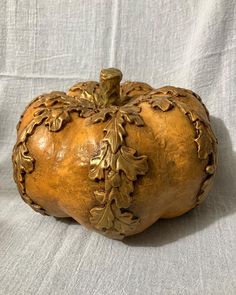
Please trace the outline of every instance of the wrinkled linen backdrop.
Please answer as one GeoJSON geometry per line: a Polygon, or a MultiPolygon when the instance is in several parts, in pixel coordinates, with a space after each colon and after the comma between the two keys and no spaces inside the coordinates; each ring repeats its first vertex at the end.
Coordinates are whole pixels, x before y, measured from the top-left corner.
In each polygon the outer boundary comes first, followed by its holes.
{"type": "Polygon", "coordinates": [[[103,0],[0,0],[0,196],[0,294],[8,295],[19,294],[74,294],[78,295],[94,294],[99,295],[118,294],[236,294],[236,96],[236,5],[234,0],[171,1],[137,0],[109,1],[103,0]],[[173,85],[192,89],[202,97],[212,116],[212,124],[219,141],[219,166],[214,187],[204,205],[179,218],[158,222],[142,234],[127,239],[123,242],[113,241],[94,233],[71,221],[59,221],[51,217],[44,217],[34,212],[20,198],[12,178],[11,152],[16,136],[15,126],[26,104],[35,96],[53,90],[64,90],[77,81],[97,79],[101,68],[116,66],[123,71],[124,79],[144,81],[154,86],[173,85]]]}

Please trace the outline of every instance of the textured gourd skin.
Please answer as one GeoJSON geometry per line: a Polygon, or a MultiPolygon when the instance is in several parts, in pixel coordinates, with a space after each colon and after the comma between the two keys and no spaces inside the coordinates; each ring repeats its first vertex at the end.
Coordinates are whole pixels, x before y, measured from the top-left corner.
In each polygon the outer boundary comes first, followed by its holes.
{"type": "MultiPolygon", "coordinates": [[[[140,114],[144,122],[144,126],[138,127],[134,124],[125,124],[126,135],[125,140],[126,145],[135,149],[138,155],[143,155],[147,156],[148,169],[145,175],[138,176],[134,184],[134,190],[131,194],[132,201],[128,209],[135,217],[139,217],[138,225],[122,233],[122,237],[136,234],[143,231],[160,218],[171,218],[181,215],[190,210],[205,199],[212,185],[213,175],[216,168],[216,140],[211,131],[207,132],[204,128],[211,128],[206,109],[197,96],[192,91],[171,87],[159,88],[159,97],[165,97],[170,96],[174,105],[169,111],[151,107],[148,101],[139,102],[140,114]],[[191,115],[176,105],[174,101],[182,103],[203,123],[196,128],[196,121],[190,119],[191,115]],[[205,140],[202,135],[205,131],[207,135],[205,140]],[[199,141],[195,141],[202,131],[199,141]],[[208,145],[208,150],[204,151],[206,145],[208,145]],[[211,172],[207,172],[207,166],[211,172]]],[[[91,164],[91,158],[99,152],[107,122],[100,122],[96,124],[91,124],[90,117],[81,119],[76,112],[72,112],[70,120],[58,132],[51,132],[45,124],[39,124],[27,138],[27,148],[34,161],[34,167],[32,172],[25,175],[25,183],[26,195],[31,199],[32,203],[40,206],[46,214],[58,217],[71,217],[88,228],[98,230],[91,221],[91,209],[100,205],[93,193],[104,189],[104,181],[92,181],[88,176],[91,164]]],[[[25,129],[33,121],[38,99],[36,99],[26,110],[21,119],[17,133],[18,141],[25,129]]],[[[129,101],[148,92],[145,84],[143,91],[134,87],[138,83],[127,82],[121,85],[121,90],[125,93],[127,89],[134,88],[132,95],[129,97],[129,101]]],[[[79,98],[82,90],[74,88],[67,93],[71,97],[79,98]]],[[[118,238],[109,232],[105,235],[114,238],[118,238]]],[[[13,162],[17,163],[13,153],[13,162]]],[[[15,174],[17,174],[15,165],[15,174]]]]}

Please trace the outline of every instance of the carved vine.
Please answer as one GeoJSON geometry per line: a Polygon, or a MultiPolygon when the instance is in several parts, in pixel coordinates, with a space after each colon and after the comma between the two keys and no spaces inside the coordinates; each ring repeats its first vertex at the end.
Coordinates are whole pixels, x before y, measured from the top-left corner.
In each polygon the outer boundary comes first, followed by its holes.
{"type": "Polygon", "coordinates": [[[51,132],[56,132],[62,129],[71,119],[70,112],[77,112],[83,118],[90,116],[96,112],[96,106],[91,102],[84,99],[77,100],[68,96],[63,92],[53,92],[51,93],[40,96],[33,100],[35,103],[34,107],[36,110],[34,114],[34,117],[22,132],[14,148],[13,152],[14,178],[18,186],[18,188],[23,200],[36,211],[44,215],[47,215],[46,210],[32,200],[27,194],[25,184],[25,176],[33,172],[35,161],[28,149],[27,142],[29,136],[33,134],[37,126],[44,124],[51,132]]]}
{"type": "Polygon", "coordinates": [[[197,150],[198,158],[202,160],[209,160],[205,168],[205,171],[207,175],[201,186],[196,198],[197,198],[196,205],[198,205],[204,201],[208,193],[207,189],[213,181],[213,177],[216,170],[217,164],[216,152],[217,140],[211,128],[209,117],[209,113],[202,101],[200,97],[191,90],[168,86],[154,91],[156,94],[153,95],[160,95],[168,97],[168,101],[169,100],[180,109],[182,113],[186,116],[193,126],[195,130],[196,137],[195,138],[195,142],[197,146],[197,150]],[[189,105],[182,100],[177,99],[179,98],[183,98],[187,101],[191,96],[195,96],[203,106],[206,112],[207,116],[207,120],[199,113],[192,109],[190,109],[189,105]]]}
{"type": "Polygon", "coordinates": [[[105,234],[117,239],[121,239],[129,232],[135,229],[140,220],[129,210],[132,200],[132,194],[134,190],[134,183],[137,179],[138,175],[145,175],[148,169],[147,156],[143,155],[139,156],[136,155],[136,150],[126,145],[125,140],[127,133],[124,127],[127,123],[142,127],[144,123],[139,113],[142,110],[138,107],[133,105],[126,105],[119,108],[115,106],[100,110],[100,113],[96,114],[91,117],[91,123],[103,122],[109,120],[107,125],[104,129],[104,136],[100,144],[100,149],[99,154],[93,157],[90,162],[90,167],[89,178],[92,180],[104,181],[104,189],[99,191],[95,191],[94,195],[99,205],[90,210],[91,215],[90,222],[97,230],[101,231],[105,234]]]}
{"type": "Polygon", "coordinates": [[[197,147],[198,158],[202,160],[208,160],[207,164],[205,168],[205,171],[207,175],[205,179],[202,183],[201,187],[197,195],[197,200],[196,205],[198,205],[204,201],[207,196],[208,192],[206,189],[208,188],[209,184],[213,181],[213,177],[216,170],[217,165],[216,150],[217,140],[213,133],[209,122],[200,117],[195,111],[190,109],[183,103],[177,102],[177,105],[182,112],[186,115],[189,120],[194,126],[196,135],[195,140],[197,147]]]}

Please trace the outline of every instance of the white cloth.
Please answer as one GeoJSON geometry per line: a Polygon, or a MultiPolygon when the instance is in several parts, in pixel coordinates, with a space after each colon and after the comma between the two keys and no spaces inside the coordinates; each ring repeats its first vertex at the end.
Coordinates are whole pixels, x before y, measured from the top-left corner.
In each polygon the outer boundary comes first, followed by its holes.
{"type": "Polygon", "coordinates": [[[236,129],[236,2],[232,0],[182,0],[178,1],[132,0],[112,1],[96,0],[0,0],[0,203],[0,294],[7,295],[55,294],[96,295],[209,294],[236,294],[236,129]],[[74,222],[57,220],[52,217],[44,217],[32,211],[20,198],[12,178],[11,152],[16,136],[15,126],[26,104],[36,95],[53,90],[65,90],[76,81],[98,79],[100,68],[116,66],[123,71],[124,79],[144,81],[154,86],[173,85],[192,89],[200,95],[211,113],[213,128],[219,140],[219,166],[214,187],[208,199],[202,206],[177,219],[159,221],[144,233],[127,239],[123,242],[114,241],[88,231],[74,222]]]}

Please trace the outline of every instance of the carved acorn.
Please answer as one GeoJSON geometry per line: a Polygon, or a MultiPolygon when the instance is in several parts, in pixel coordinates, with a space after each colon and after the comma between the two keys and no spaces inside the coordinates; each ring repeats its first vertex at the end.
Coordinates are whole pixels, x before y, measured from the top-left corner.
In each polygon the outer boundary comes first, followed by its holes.
{"type": "Polygon", "coordinates": [[[198,95],[190,90],[168,86],[156,89],[144,83],[136,82],[127,82],[120,84],[122,73],[115,68],[101,70],[100,82],[82,82],[73,86],[68,93],[56,92],[39,96],[32,101],[23,114],[17,128],[17,142],[13,151],[14,177],[23,200],[37,212],[62,218],[71,217],[80,223],[109,237],[118,239],[141,232],[160,218],[170,218],[181,215],[193,208],[205,199],[212,185],[217,163],[216,154],[217,141],[211,129],[208,112],[198,95]]]}

